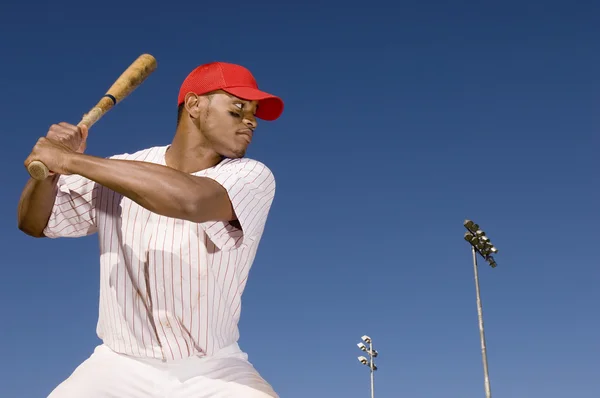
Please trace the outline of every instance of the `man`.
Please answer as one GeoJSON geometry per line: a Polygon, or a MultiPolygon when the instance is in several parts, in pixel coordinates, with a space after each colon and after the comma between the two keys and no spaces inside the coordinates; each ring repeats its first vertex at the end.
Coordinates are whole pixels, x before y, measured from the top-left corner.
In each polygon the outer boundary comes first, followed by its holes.
{"type": "Polygon", "coordinates": [[[25,167],[33,160],[41,160],[53,173],[44,181],[29,180],[23,192],[18,209],[19,229],[34,237],[77,237],[98,233],[100,248],[100,305],[97,332],[102,342],[90,357],[50,394],[50,398],[149,397],[189,398],[214,397],[278,397],[270,386],[255,370],[237,344],[241,296],[262,235],[275,192],[275,180],[270,170],[262,163],[244,157],[259,119],[276,120],[284,110],[281,98],[259,90],[251,72],[239,65],[215,62],[197,67],[185,79],[180,89],[178,101],[179,111],[176,132],[170,145],[154,147],[105,159],[83,154],[88,130],[66,123],[53,124],[44,138],[40,138],[25,162],[25,167]]]}

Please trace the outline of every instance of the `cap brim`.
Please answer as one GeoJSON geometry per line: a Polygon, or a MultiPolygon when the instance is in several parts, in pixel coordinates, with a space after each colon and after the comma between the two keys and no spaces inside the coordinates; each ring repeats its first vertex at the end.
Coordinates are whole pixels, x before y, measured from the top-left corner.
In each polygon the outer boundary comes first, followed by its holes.
{"type": "Polygon", "coordinates": [[[223,88],[223,90],[239,98],[251,101],[258,101],[258,106],[256,114],[257,118],[269,121],[277,120],[281,115],[283,111],[284,105],[283,101],[277,96],[249,87],[229,87],[227,88],[223,88]]]}

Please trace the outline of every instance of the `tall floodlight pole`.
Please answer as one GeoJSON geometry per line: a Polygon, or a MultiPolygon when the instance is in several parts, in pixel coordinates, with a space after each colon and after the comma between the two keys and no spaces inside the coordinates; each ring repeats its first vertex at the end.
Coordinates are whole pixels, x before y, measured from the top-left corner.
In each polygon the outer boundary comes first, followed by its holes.
{"type": "Polygon", "coordinates": [[[374,372],[378,369],[374,362],[374,358],[378,355],[377,351],[373,349],[373,344],[372,340],[369,336],[365,335],[362,338],[363,342],[357,344],[359,349],[367,353],[369,357],[369,359],[363,356],[359,356],[358,359],[362,364],[368,366],[370,370],[371,398],[374,398],[374,372]],[[368,344],[368,348],[365,344],[364,343],[368,344]]]}
{"type": "Polygon", "coordinates": [[[480,336],[484,376],[484,385],[486,398],[491,398],[491,391],[488,368],[487,353],[483,317],[482,303],[480,293],[477,259],[477,254],[481,255],[489,264],[494,269],[497,265],[492,255],[497,253],[498,249],[492,245],[490,240],[479,226],[470,220],[465,220],[464,225],[468,231],[464,234],[464,239],[471,244],[476,292],[476,297],[479,325],[480,336]]]}

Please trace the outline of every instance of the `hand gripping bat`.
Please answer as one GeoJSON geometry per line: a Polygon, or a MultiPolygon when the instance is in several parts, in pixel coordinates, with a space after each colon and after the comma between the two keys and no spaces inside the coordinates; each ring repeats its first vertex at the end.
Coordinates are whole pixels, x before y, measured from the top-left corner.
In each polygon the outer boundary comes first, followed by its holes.
{"type": "MultiPolygon", "coordinates": [[[[157,65],[156,59],[151,54],[142,54],[123,72],[99,101],[88,113],[84,115],[78,126],[85,125],[88,129],[119,102],[125,98],[132,92],[156,69],[157,65]]],[[[35,160],[28,165],[28,171],[31,177],[37,180],[42,180],[48,177],[49,171],[47,167],[42,162],[35,160]]]]}

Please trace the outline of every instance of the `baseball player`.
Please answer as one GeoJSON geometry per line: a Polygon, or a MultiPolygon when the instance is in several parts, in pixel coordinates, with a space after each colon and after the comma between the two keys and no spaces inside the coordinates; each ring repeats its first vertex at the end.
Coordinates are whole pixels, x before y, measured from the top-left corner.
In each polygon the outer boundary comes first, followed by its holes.
{"type": "Polygon", "coordinates": [[[100,291],[97,333],[102,343],[69,377],[51,392],[50,398],[89,398],[112,397],[129,398],[278,397],[271,386],[259,375],[237,343],[241,298],[265,225],[275,193],[275,181],[272,172],[263,163],[244,157],[259,120],[276,120],[283,111],[283,100],[259,89],[251,72],[240,65],[217,62],[196,67],[184,80],[178,95],[179,112],[176,131],[170,144],[105,158],[84,155],[87,130],[68,123],[52,125],[45,138],[40,138],[25,162],[26,167],[33,160],[41,160],[53,173],[44,181],[30,180],[23,191],[18,210],[19,229],[34,237],[79,237],[97,233],[100,247],[100,291]]]}

